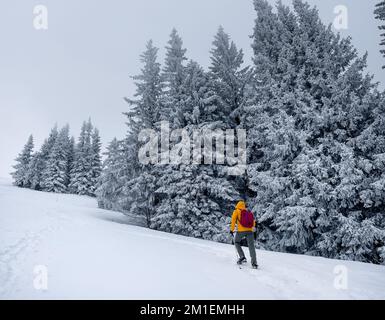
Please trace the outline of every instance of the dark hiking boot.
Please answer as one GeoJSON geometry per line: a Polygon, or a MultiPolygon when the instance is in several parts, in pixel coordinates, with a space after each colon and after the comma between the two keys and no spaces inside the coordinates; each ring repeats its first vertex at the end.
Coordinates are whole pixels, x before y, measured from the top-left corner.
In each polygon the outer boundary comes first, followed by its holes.
{"type": "Polygon", "coordinates": [[[252,263],[252,268],[254,269],[258,269],[258,265],[256,263],[252,263]]]}
{"type": "Polygon", "coordinates": [[[247,262],[246,258],[244,257],[240,258],[237,262],[237,264],[241,265],[242,264],[247,262]]]}

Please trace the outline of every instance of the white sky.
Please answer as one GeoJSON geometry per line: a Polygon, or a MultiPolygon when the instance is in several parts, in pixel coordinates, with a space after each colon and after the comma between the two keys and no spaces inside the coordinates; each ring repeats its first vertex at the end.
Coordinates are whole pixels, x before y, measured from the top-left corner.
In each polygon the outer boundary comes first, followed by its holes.
{"type": "MultiPolygon", "coordinates": [[[[60,126],[69,123],[73,134],[78,135],[82,121],[90,117],[100,130],[104,146],[115,136],[122,138],[126,132],[125,119],[122,113],[128,107],[122,98],[133,94],[135,88],[130,76],[138,73],[140,68],[139,57],[150,37],[160,49],[160,59],[164,57],[164,48],[172,28],[176,27],[184,41],[188,57],[207,67],[211,43],[219,25],[223,26],[239,47],[245,50],[247,64],[251,57],[250,39],[256,15],[251,0],[82,0],[59,1],[55,0],[3,0],[1,4],[0,35],[1,42],[0,53],[0,176],[7,176],[12,169],[13,160],[22,148],[31,132],[38,148],[56,121],[60,126]],[[48,31],[38,31],[33,28],[33,7],[39,3],[48,7],[48,31]]],[[[353,36],[353,42],[362,54],[367,50],[369,54],[368,69],[384,87],[385,71],[380,69],[385,62],[379,52],[379,32],[373,12],[376,0],[308,0],[312,4],[318,6],[323,21],[328,24],[334,20],[334,7],[342,4],[348,8],[349,28],[341,34],[353,36]]]]}

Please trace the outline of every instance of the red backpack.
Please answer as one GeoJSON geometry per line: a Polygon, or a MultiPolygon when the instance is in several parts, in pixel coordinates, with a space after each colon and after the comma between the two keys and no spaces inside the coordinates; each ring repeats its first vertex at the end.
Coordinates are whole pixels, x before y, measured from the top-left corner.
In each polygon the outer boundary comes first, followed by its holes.
{"type": "Polygon", "coordinates": [[[240,221],[239,221],[242,226],[246,228],[252,228],[254,225],[254,216],[252,212],[244,209],[245,210],[241,210],[240,221]]]}

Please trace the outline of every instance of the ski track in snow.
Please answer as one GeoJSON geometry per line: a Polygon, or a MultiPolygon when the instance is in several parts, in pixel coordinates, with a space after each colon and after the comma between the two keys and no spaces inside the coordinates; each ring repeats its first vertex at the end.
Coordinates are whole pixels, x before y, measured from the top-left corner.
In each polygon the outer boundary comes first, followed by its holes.
{"type": "Polygon", "coordinates": [[[0,250],[0,281],[1,285],[0,290],[0,297],[3,295],[11,295],[17,291],[18,291],[17,284],[17,265],[22,262],[24,256],[38,251],[39,245],[43,239],[45,234],[51,233],[59,230],[60,226],[58,222],[62,223],[69,220],[62,214],[56,214],[54,219],[50,217],[48,212],[46,212],[46,216],[50,218],[50,222],[48,226],[36,232],[29,231],[25,231],[23,236],[13,244],[6,246],[4,249],[0,250]]]}
{"type": "Polygon", "coordinates": [[[2,283],[0,295],[5,295],[7,292],[12,293],[13,289],[15,285],[15,275],[14,268],[13,264],[17,263],[21,253],[26,250],[26,248],[34,247],[33,240],[37,239],[28,235],[19,240],[14,244],[7,247],[0,252],[0,282],[2,283]]]}
{"type": "Polygon", "coordinates": [[[300,255],[293,255],[257,250],[257,257],[260,269],[251,269],[248,248],[244,249],[249,262],[240,269],[235,262],[236,258],[233,246],[154,231],[129,224],[130,220],[119,213],[97,209],[95,199],[70,195],[57,195],[16,188],[0,180],[0,298],[43,299],[71,298],[162,299],[252,299],[256,298],[269,299],[385,299],[385,267],[355,262],[334,260],[300,255]],[[48,266],[48,291],[40,291],[33,288],[33,267],[40,264],[48,266]],[[345,265],[349,271],[349,290],[336,290],[333,286],[334,277],[333,268],[337,265],[345,265]]]}

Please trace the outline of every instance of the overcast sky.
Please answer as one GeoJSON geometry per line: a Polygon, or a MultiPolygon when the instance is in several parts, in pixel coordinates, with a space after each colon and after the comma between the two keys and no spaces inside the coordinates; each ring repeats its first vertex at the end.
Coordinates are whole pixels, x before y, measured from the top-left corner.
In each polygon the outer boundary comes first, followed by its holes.
{"type": "MultiPolygon", "coordinates": [[[[147,40],[153,39],[156,46],[160,47],[160,59],[164,57],[164,48],[172,28],[176,27],[184,41],[188,57],[201,63],[204,67],[208,66],[211,43],[219,25],[223,26],[239,47],[245,49],[246,63],[250,61],[251,52],[249,36],[252,32],[253,24],[256,15],[253,9],[252,0],[192,0],[68,0],[64,1],[52,0],[3,0],[1,4],[0,35],[1,42],[0,53],[0,176],[5,177],[12,170],[13,160],[22,148],[31,132],[38,148],[55,122],[60,126],[69,123],[73,134],[77,136],[82,122],[89,117],[100,130],[104,146],[114,137],[122,138],[126,130],[122,113],[128,107],[122,98],[133,94],[135,88],[130,76],[137,74],[140,68],[138,57],[143,50],[147,40]],[[36,30],[33,26],[33,7],[38,4],[46,5],[48,12],[48,31],[36,30]]],[[[385,71],[380,68],[385,62],[379,52],[379,32],[373,14],[375,0],[308,0],[312,4],[318,6],[323,21],[328,24],[333,22],[335,5],[345,5],[348,9],[348,29],[342,31],[342,35],[351,35],[354,43],[361,53],[368,51],[368,72],[374,74],[376,80],[385,83],[385,71]]]]}

